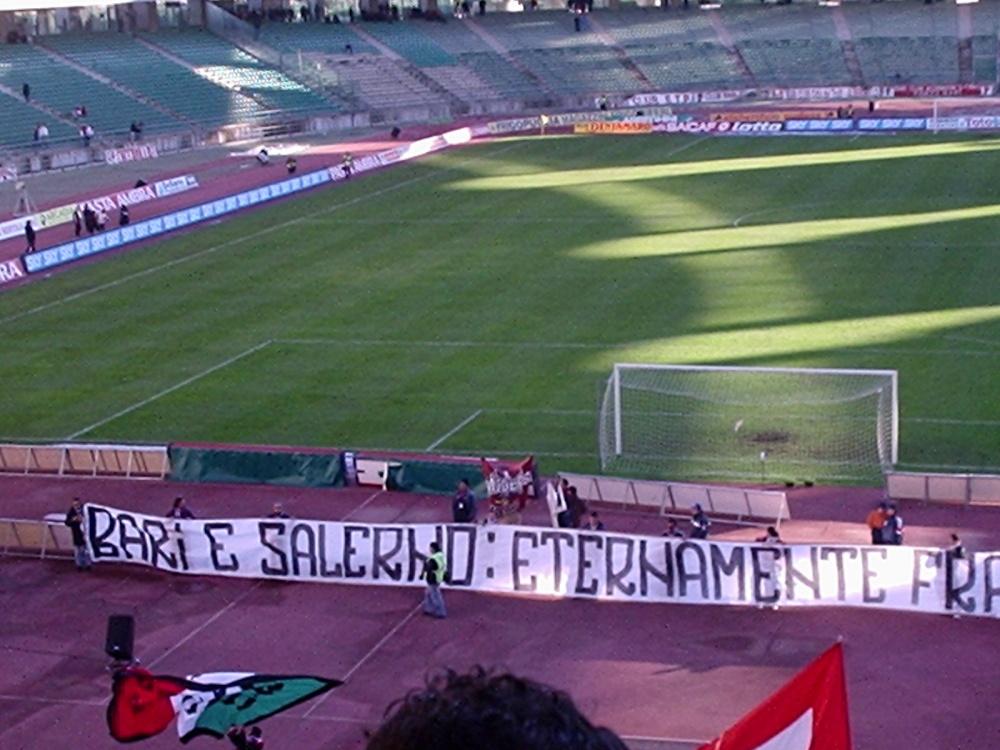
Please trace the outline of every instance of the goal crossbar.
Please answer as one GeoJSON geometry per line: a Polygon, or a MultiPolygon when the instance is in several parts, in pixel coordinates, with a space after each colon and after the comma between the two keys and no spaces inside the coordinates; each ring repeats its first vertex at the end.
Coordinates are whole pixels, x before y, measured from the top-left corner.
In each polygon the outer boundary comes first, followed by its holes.
{"type": "Polygon", "coordinates": [[[829,473],[833,466],[852,466],[861,473],[885,472],[898,462],[899,408],[897,371],[886,369],[824,368],[616,363],[605,387],[599,418],[599,442],[602,468],[645,470],[669,472],[672,465],[695,462],[707,467],[727,461],[741,461],[744,473],[758,455],[762,473],[768,460],[788,471],[805,471],[814,463],[817,474],[829,473]]]}

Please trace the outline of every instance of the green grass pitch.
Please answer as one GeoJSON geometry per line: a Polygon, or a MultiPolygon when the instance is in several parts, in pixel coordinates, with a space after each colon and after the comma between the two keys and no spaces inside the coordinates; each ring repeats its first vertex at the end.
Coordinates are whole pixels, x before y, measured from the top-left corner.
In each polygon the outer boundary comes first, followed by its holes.
{"type": "Polygon", "coordinates": [[[149,441],[191,440],[346,446],[478,454],[537,453],[545,469],[596,469],[596,412],[601,387],[614,361],[899,369],[902,466],[1000,468],[1000,138],[735,139],[634,136],[505,140],[451,151],[61,274],[0,296],[0,435],[13,438],[149,441]]]}

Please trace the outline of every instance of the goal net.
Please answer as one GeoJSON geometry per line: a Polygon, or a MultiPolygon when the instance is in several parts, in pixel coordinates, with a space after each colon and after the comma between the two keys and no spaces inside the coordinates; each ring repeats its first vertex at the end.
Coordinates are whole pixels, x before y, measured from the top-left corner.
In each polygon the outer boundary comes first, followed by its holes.
{"type": "Polygon", "coordinates": [[[890,370],[861,370],[616,364],[604,390],[599,417],[599,448],[602,470],[608,473],[677,478],[735,478],[758,481],[791,480],[876,480],[897,461],[898,431],[897,372],[890,370]]]}

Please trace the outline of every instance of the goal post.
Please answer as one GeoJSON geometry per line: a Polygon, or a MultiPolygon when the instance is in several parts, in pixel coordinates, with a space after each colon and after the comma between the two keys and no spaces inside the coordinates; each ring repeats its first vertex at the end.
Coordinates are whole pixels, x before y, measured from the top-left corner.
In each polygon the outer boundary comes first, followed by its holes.
{"type": "Polygon", "coordinates": [[[658,477],[683,478],[728,478],[757,481],[804,480],[862,481],[877,480],[898,461],[898,376],[895,370],[628,364],[616,364],[605,385],[599,413],[599,450],[602,472],[658,477]]]}

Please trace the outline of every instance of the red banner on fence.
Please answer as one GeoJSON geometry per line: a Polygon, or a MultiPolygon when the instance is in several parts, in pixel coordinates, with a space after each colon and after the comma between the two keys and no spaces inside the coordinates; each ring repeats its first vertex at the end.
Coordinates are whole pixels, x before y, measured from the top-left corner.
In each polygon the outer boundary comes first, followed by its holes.
{"type": "Polygon", "coordinates": [[[533,455],[528,457],[519,462],[499,462],[481,459],[481,468],[492,508],[501,508],[516,505],[518,511],[523,510],[528,499],[536,496],[536,469],[533,455]]]}

